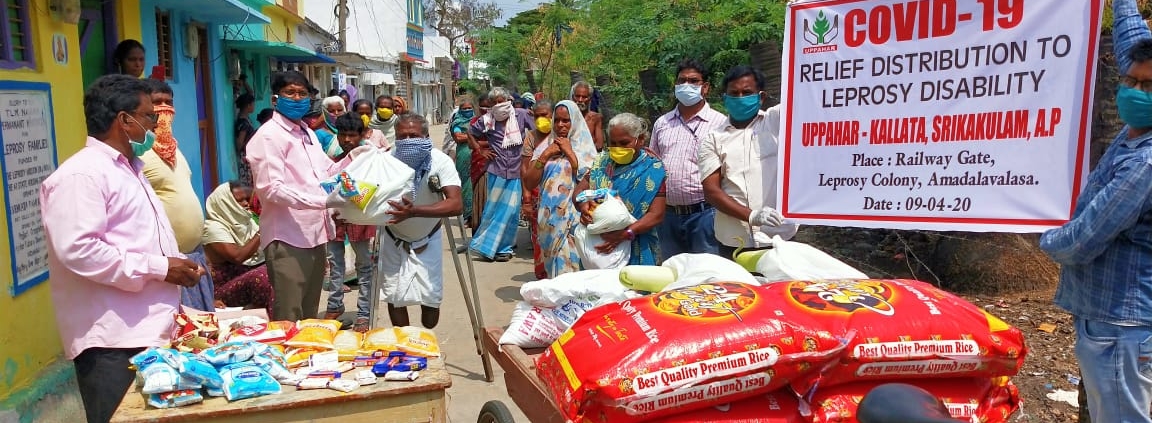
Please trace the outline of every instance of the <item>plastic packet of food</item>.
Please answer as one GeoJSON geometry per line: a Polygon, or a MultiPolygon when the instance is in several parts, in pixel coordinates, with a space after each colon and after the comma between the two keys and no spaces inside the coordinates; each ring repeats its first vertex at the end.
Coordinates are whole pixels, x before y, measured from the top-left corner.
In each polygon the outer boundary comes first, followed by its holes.
{"type": "Polygon", "coordinates": [[[304,348],[314,348],[327,350],[331,350],[335,349],[333,342],[337,332],[341,329],[342,323],[335,320],[308,319],[298,322],[296,326],[298,330],[296,334],[284,343],[287,347],[304,348]]]}
{"type": "Polygon", "coordinates": [[[398,353],[390,356],[376,363],[372,368],[372,372],[379,376],[383,376],[389,372],[394,371],[419,371],[427,368],[427,359],[423,357],[408,356],[402,353],[398,353]]]}
{"type": "Polygon", "coordinates": [[[182,377],[196,382],[205,387],[212,388],[221,388],[223,385],[223,381],[219,373],[214,366],[195,354],[170,350],[158,349],[157,352],[167,363],[175,368],[182,377]]]}
{"type": "Polygon", "coordinates": [[[362,211],[366,209],[371,199],[378,189],[378,185],[370,184],[371,183],[358,182],[356,185],[358,194],[347,198],[349,202],[356,206],[356,207],[362,211]]]}
{"type": "Polygon", "coordinates": [[[431,330],[423,328],[409,326],[397,328],[397,349],[410,355],[425,357],[439,357],[441,353],[436,336],[431,330]]]}
{"type": "Polygon", "coordinates": [[[210,363],[218,368],[231,364],[245,362],[251,360],[258,352],[257,346],[262,344],[251,342],[230,342],[206,350],[200,353],[200,356],[210,363]]]}
{"type": "Polygon", "coordinates": [[[297,368],[309,364],[309,361],[312,355],[318,352],[323,352],[328,350],[310,348],[289,348],[285,355],[288,368],[297,368]]]}
{"type": "Polygon", "coordinates": [[[281,393],[281,384],[254,363],[247,362],[226,365],[221,370],[221,374],[225,382],[225,396],[229,401],[281,393]]]}
{"type": "Polygon", "coordinates": [[[352,361],[357,355],[363,344],[364,338],[364,334],[355,331],[345,330],[341,330],[336,335],[333,343],[336,349],[339,353],[339,360],[344,361],[352,361]]]}
{"type": "Polygon", "coordinates": [[[392,327],[388,328],[380,328],[371,330],[366,334],[361,355],[370,355],[377,351],[382,351],[387,352],[398,351],[398,332],[396,328],[392,327]]]}
{"type": "Polygon", "coordinates": [[[269,344],[280,344],[287,340],[289,336],[289,331],[294,332],[295,324],[288,322],[266,322],[241,327],[233,330],[226,337],[227,342],[236,342],[251,341],[269,344]]]}
{"type": "Polygon", "coordinates": [[[144,394],[152,394],[191,389],[201,389],[203,385],[193,380],[182,377],[178,370],[165,360],[157,348],[150,348],[130,358],[131,363],[136,367],[139,377],[144,381],[140,391],[144,394]]]}
{"type": "Polygon", "coordinates": [[[149,394],[147,400],[148,405],[158,409],[174,408],[202,402],[204,399],[202,395],[195,390],[180,390],[169,392],[149,394]]]}
{"type": "Polygon", "coordinates": [[[356,380],[342,379],[336,379],[328,382],[327,387],[330,389],[342,392],[347,393],[359,388],[360,384],[356,380]]]}
{"type": "Polygon", "coordinates": [[[376,375],[370,371],[365,370],[361,370],[355,373],[355,379],[361,386],[375,384],[377,383],[378,379],[376,375]]]}
{"type": "Polygon", "coordinates": [[[195,352],[209,348],[217,344],[220,336],[219,326],[215,315],[211,313],[195,314],[178,313],[174,317],[176,325],[176,330],[172,337],[173,341],[172,346],[179,351],[195,352]]]}
{"type": "Polygon", "coordinates": [[[235,318],[220,320],[220,331],[221,342],[229,342],[228,336],[237,329],[248,326],[252,326],[269,323],[268,320],[259,316],[249,315],[244,315],[235,318]]]}
{"type": "Polygon", "coordinates": [[[385,381],[414,381],[418,379],[420,375],[418,371],[389,371],[382,376],[385,381]]]}
{"type": "Polygon", "coordinates": [[[305,378],[299,382],[295,387],[299,390],[308,390],[323,389],[328,386],[329,379],[321,378],[305,378]]]}

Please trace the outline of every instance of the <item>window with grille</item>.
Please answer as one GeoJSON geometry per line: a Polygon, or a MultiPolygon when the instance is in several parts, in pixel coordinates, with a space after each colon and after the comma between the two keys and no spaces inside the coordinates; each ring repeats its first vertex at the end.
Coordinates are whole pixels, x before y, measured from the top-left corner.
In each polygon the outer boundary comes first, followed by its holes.
{"type": "Polygon", "coordinates": [[[173,75],[173,61],[172,46],[171,42],[172,38],[172,27],[170,15],[166,12],[157,10],[156,13],[157,54],[159,65],[164,66],[166,78],[171,79],[173,75]]]}
{"type": "Polygon", "coordinates": [[[32,34],[29,17],[29,0],[5,0],[5,4],[0,14],[4,24],[0,30],[0,68],[10,69],[21,68],[35,68],[35,57],[31,38],[32,34]]]}

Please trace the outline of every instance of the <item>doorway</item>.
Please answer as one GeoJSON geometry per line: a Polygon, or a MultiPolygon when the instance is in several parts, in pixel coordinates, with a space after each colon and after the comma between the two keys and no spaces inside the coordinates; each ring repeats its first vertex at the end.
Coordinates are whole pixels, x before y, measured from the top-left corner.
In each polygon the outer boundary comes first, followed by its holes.
{"type": "Polygon", "coordinates": [[[112,73],[113,65],[111,56],[119,39],[116,21],[116,0],[81,0],[81,15],[77,26],[79,34],[83,85],[87,87],[101,76],[112,73]]]}
{"type": "Polygon", "coordinates": [[[214,107],[214,100],[212,76],[212,58],[209,53],[207,40],[209,40],[206,28],[202,26],[197,25],[193,27],[197,34],[200,41],[197,57],[194,61],[195,87],[197,98],[197,111],[201,158],[201,171],[204,193],[210,193],[219,185],[218,156],[214,107]]]}

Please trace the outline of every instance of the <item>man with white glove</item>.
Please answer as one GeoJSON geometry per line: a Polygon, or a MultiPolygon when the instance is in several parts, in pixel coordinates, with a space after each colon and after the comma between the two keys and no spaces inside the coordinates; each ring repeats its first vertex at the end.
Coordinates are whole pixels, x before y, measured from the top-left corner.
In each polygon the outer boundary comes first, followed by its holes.
{"type": "Polygon", "coordinates": [[[705,136],[699,152],[699,162],[705,199],[720,212],[715,217],[715,231],[721,255],[730,259],[741,247],[746,251],[761,250],[770,247],[773,235],[790,240],[795,234],[799,226],[789,222],[775,209],[778,147],[780,127],[779,105],[761,111],[761,105],[766,98],[764,91],[765,78],[759,71],[747,66],[736,66],[730,70],[723,82],[725,108],[729,113],[728,122],[720,129],[705,136]]]}
{"type": "Polygon", "coordinates": [[[762,209],[753,211],[752,212],[749,217],[748,222],[753,226],[761,226],[776,227],[781,226],[784,222],[784,217],[775,209],[770,207],[766,207],[762,209]]]}

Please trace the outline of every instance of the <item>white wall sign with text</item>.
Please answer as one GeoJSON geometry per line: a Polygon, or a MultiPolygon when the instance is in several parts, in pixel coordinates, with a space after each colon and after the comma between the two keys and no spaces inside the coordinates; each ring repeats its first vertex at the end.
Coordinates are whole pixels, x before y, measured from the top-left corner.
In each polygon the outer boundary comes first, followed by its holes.
{"type": "Polygon", "coordinates": [[[1067,222],[1086,175],[1096,57],[1102,0],[814,0],[791,3],[787,12],[783,86],[783,116],[778,205],[787,218],[809,224],[904,229],[1016,232],[1038,232],[1067,222]]]}
{"type": "Polygon", "coordinates": [[[48,279],[48,274],[46,235],[43,230],[39,198],[40,183],[57,168],[54,126],[49,84],[6,81],[0,81],[0,139],[3,149],[2,172],[12,274],[10,293],[15,296],[48,279]]]}

